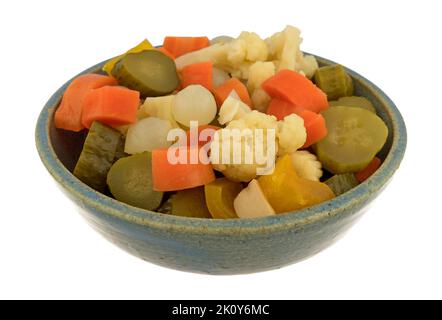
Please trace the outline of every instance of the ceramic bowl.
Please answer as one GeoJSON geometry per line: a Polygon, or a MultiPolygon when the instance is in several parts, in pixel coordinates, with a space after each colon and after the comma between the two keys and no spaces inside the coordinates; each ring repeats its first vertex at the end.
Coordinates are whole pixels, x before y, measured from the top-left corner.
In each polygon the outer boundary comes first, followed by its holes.
{"type": "MultiPolygon", "coordinates": [[[[41,112],[36,129],[36,144],[41,159],[48,171],[70,200],[74,202],[85,219],[93,228],[111,242],[130,253],[149,262],[162,266],[183,271],[220,275],[227,274],[243,274],[275,269],[300,261],[314,255],[329,246],[360,218],[369,204],[375,199],[388,183],[399,166],[406,147],[406,128],[400,113],[394,104],[377,86],[358,74],[347,69],[354,81],[356,94],[368,98],[375,106],[378,114],[389,127],[388,141],[379,155],[385,160],[379,170],[366,181],[348,192],[330,201],[299,211],[264,218],[228,220],[195,219],[172,216],[140,209],[127,205],[95,191],[77,179],[71,173],[81,149],[84,134],[75,134],[53,128],[53,114],[69,81],[53,94],[41,112]]],[[[96,72],[101,69],[103,62],[84,71],[83,73],[96,72]]],[[[327,65],[334,62],[318,57],[319,65],[327,65]]],[[[382,206],[375,209],[382,210],[382,206]]]]}

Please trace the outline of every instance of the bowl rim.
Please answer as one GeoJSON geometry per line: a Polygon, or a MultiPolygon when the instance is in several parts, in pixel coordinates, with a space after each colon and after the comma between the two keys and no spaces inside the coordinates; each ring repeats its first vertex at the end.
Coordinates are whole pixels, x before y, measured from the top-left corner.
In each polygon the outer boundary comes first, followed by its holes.
{"type": "MultiPolygon", "coordinates": [[[[103,61],[83,71],[60,87],[49,99],[42,110],[37,121],[35,133],[36,146],[42,162],[51,175],[65,190],[83,203],[100,213],[105,213],[115,218],[139,225],[163,230],[210,234],[228,234],[281,231],[309,224],[330,217],[336,216],[343,212],[349,207],[355,206],[368,200],[372,194],[377,193],[390,179],[398,168],[404,156],[407,140],[407,133],[404,121],[399,111],[391,99],[378,87],[367,79],[350,69],[345,68],[348,73],[362,84],[377,98],[385,108],[385,112],[390,120],[393,129],[391,147],[381,167],[368,179],[349,191],[333,199],[311,207],[294,212],[289,212],[273,216],[247,219],[216,220],[199,218],[190,218],[168,215],[138,208],[125,204],[94,190],[76,178],[59,160],[52,146],[49,131],[53,112],[57,106],[63,93],[72,80],[79,75],[98,71],[107,61],[103,61]]],[[[335,64],[333,61],[314,55],[320,64],[335,64]]]]}

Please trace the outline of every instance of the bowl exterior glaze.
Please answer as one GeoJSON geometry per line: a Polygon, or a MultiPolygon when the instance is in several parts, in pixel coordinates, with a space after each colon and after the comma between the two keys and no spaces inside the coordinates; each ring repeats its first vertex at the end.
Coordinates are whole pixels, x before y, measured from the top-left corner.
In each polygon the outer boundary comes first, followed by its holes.
{"type": "MultiPolygon", "coordinates": [[[[378,113],[388,125],[390,131],[386,146],[381,153],[385,159],[380,169],[366,181],[350,191],[332,200],[316,206],[293,213],[288,213],[259,219],[223,220],[194,219],[171,216],[139,209],[126,205],[93,190],[76,179],[67,168],[66,160],[62,160],[63,149],[62,142],[56,138],[52,119],[54,110],[57,106],[63,93],[70,81],[61,87],[50,99],[40,114],[36,130],[36,143],[39,154],[46,168],[64,192],[78,207],[81,214],[91,226],[111,242],[126,251],[142,259],[162,266],[184,271],[219,275],[251,273],[279,268],[307,258],[328,247],[359,219],[370,204],[388,183],[402,160],[406,145],[406,128],[401,116],[394,104],[382,91],[369,81],[351,70],[347,70],[354,80],[356,93],[370,99],[374,104],[378,113]]],[[[99,70],[103,62],[83,72],[87,73],[99,70]]],[[[320,65],[327,65],[334,62],[318,57],[320,65]]]]}

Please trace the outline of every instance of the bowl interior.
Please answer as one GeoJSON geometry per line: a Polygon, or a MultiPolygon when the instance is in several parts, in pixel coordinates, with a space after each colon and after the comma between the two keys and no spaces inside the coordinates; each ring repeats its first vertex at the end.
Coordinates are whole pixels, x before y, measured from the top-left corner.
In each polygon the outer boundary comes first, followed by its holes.
{"type": "MultiPolygon", "coordinates": [[[[134,208],[119,202],[105,195],[99,194],[78,180],[71,174],[80,154],[86,136],[86,132],[77,133],[56,129],[53,120],[53,112],[60,102],[62,94],[68,85],[70,81],[57,91],[42,111],[36,131],[37,147],[44,163],[55,179],[71,191],[92,201],[99,201],[106,206],[125,211],[143,219],[169,219],[168,223],[173,223],[185,225],[202,224],[219,227],[229,226],[252,227],[260,227],[274,224],[291,222],[298,223],[304,219],[308,219],[315,215],[329,214],[331,208],[337,208],[358,198],[364,197],[381,189],[384,184],[389,180],[399,165],[405,151],[406,139],[406,130],[401,115],[393,103],[382,91],[369,81],[353,71],[346,69],[353,79],[355,87],[355,95],[363,96],[370,100],[376,108],[378,114],[388,126],[389,133],[387,141],[379,155],[385,161],[381,167],[370,179],[344,194],[326,203],[302,210],[295,215],[289,213],[266,218],[248,219],[238,219],[231,221],[218,221],[207,219],[193,219],[178,217],[166,216],[162,214],[155,215],[153,212],[134,208]],[[199,220],[208,220],[203,222],[195,222],[199,220]]],[[[82,72],[83,73],[99,72],[104,62],[82,72]]],[[[323,66],[335,63],[317,56],[319,64],[323,66]]]]}

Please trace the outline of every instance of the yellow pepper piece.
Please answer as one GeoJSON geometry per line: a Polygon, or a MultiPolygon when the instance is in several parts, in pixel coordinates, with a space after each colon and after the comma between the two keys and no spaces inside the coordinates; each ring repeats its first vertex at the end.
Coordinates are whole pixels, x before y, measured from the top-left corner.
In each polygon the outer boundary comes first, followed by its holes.
{"type": "Polygon", "coordinates": [[[259,177],[258,181],[264,194],[276,213],[280,213],[287,212],[304,208],[329,200],[335,197],[334,193],[326,184],[301,178],[295,172],[290,155],[286,155],[278,160],[274,171],[271,175],[267,175],[259,177]]]}
{"type": "Polygon", "coordinates": [[[233,204],[235,199],[242,189],[241,183],[231,181],[225,178],[220,178],[204,186],[205,191],[205,195],[206,203],[210,213],[214,219],[225,219],[238,218],[235,212],[234,206],[233,204]]]}
{"type": "Polygon", "coordinates": [[[112,75],[111,73],[116,63],[117,63],[126,55],[130,53],[136,53],[144,51],[153,49],[154,48],[150,42],[146,39],[140,43],[136,46],[129,50],[125,53],[114,58],[110,60],[103,66],[102,70],[106,72],[107,74],[112,75]]]}

